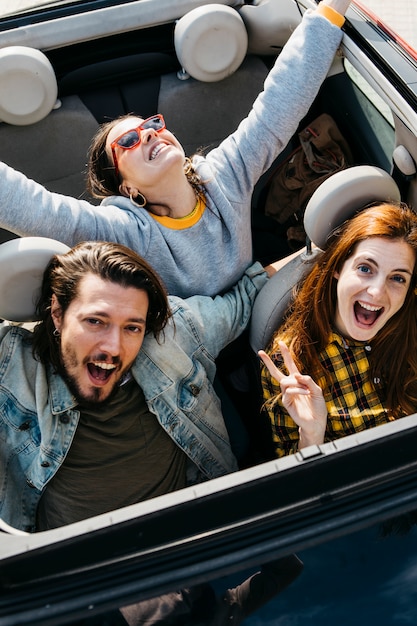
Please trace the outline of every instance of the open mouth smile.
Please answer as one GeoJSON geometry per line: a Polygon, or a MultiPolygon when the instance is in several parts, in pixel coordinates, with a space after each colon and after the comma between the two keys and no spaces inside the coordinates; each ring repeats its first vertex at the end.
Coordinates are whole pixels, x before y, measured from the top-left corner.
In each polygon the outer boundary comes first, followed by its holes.
{"type": "Polygon", "coordinates": [[[103,362],[88,362],[87,366],[89,373],[92,379],[98,383],[103,383],[107,382],[110,377],[117,367],[115,364],[103,362]]]}
{"type": "Polygon", "coordinates": [[[162,144],[160,143],[151,151],[149,160],[151,161],[155,159],[163,148],[165,147],[165,144],[162,144]]]}
{"type": "Polygon", "coordinates": [[[381,314],[384,309],[384,307],[373,306],[364,302],[360,301],[356,301],[354,305],[354,312],[356,320],[362,325],[371,326],[373,325],[381,314]]]}

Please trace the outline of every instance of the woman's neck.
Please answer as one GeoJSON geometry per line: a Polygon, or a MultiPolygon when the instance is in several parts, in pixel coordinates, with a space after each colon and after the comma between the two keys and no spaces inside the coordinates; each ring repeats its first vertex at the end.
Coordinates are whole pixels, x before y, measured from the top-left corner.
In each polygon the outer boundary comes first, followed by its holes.
{"type": "Polygon", "coordinates": [[[196,192],[190,183],[185,178],[185,184],[178,184],[170,191],[165,193],[158,193],[157,199],[153,202],[150,197],[146,206],[147,210],[159,216],[167,216],[173,218],[181,218],[190,214],[195,208],[197,200],[196,192]]]}

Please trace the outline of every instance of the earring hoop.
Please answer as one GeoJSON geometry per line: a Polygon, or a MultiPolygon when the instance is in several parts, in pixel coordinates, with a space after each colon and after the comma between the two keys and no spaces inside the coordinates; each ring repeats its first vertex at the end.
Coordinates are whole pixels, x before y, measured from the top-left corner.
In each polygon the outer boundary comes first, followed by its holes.
{"type": "Polygon", "coordinates": [[[138,207],[139,208],[143,208],[146,206],[147,202],[145,197],[139,192],[138,192],[135,199],[133,198],[132,193],[129,196],[130,200],[134,206],[138,207]],[[142,200],[142,203],[139,203],[135,200],[140,196],[142,200]]]}
{"type": "Polygon", "coordinates": [[[58,329],[56,327],[53,332],[53,336],[55,337],[59,337],[60,335],[60,333],[58,329]]]}
{"type": "Polygon", "coordinates": [[[193,165],[191,160],[189,157],[185,157],[184,168],[184,172],[187,176],[188,175],[193,172],[193,165]]]}

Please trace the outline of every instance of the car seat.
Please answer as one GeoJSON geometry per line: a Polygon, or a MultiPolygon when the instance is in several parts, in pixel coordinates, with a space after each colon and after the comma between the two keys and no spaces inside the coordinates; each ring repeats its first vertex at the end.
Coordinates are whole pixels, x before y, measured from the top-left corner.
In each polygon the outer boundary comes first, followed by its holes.
{"type": "Polygon", "coordinates": [[[393,178],[384,170],[374,166],[362,165],[348,168],[335,174],[322,183],[312,196],[306,208],[304,219],[304,225],[308,242],[306,248],[291,256],[261,290],[254,303],[249,330],[249,346],[247,360],[235,384],[250,405],[252,414],[250,421],[247,425],[251,441],[255,442],[262,461],[274,458],[269,420],[262,408],[262,394],[258,351],[267,347],[274,333],[280,326],[291,300],[293,288],[298,281],[309,269],[320,250],[324,249],[329,236],[333,230],[366,206],[374,202],[383,201],[400,202],[400,192],[393,178]]]}
{"type": "Polygon", "coordinates": [[[255,354],[268,345],[274,332],[280,325],[290,301],[293,287],[306,271],[318,252],[325,248],[329,236],[333,230],[366,206],[374,202],[391,201],[395,203],[400,201],[400,192],[393,178],[384,170],[375,166],[361,165],[351,167],[335,174],[322,183],[314,193],[308,203],[304,214],[304,226],[308,241],[307,247],[285,264],[268,282],[258,295],[254,304],[249,332],[250,346],[255,354]]]}

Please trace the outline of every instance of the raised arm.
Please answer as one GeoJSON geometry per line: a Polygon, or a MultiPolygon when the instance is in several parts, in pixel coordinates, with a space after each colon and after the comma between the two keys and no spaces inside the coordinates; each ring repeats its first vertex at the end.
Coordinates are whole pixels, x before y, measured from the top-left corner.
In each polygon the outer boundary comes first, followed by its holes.
{"type": "MultiPolygon", "coordinates": [[[[212,170],[224,177],[223,185],[226,194],[231,198],[248,193],[295,133],[302,118],[306,115],[318,92],[329,70],[343,35],[340,28],[344,21],[343,14],[349,5],[348,0],[325,0],[316,9],[307,11],[299,25],[289,39],[267,77],[264,84],[264,88],[255,101],[250,113],[241,123],[238,129],[207,155],[207,163],[211,165],[212,170]]],[[[202,165],[202,179],[209,179],[209,172],[205,172],[202,165]]]]}
{"type": "Polygon", "coordinates": [[[132,232],[138,241],[135,247],[138,252],[142,251],[140,222],[141,216],[138,211],[134,224],[130,213],[118,206],[112,205],[98,207],[86,201],[48,191],[45,187],[27,177],[4,163],[0,162],[0,227],[10,231],[20,236],[38,236],[54,238],[65,243],[70,247],[83,240],[97,240],[120,241],[131,247],[132,232]]]}
{"type": "Polygon", "coordinates": [[[267,273],[260,263],[255,263],[246,270],[236,285],[224,294],[213,297],[203,296],[194,296],[184,300],[171,298],[172,303],[177,306],[185,321],[184,327],[189,329],[198,339],[204,347],[204,351],[210,354],[211,358],[215,359],[223,348],[235,339],[244,331],[248,324],[251,316],[253,304],[258,293],[266,283],[273,270],[270,268],[267,273]]]}

